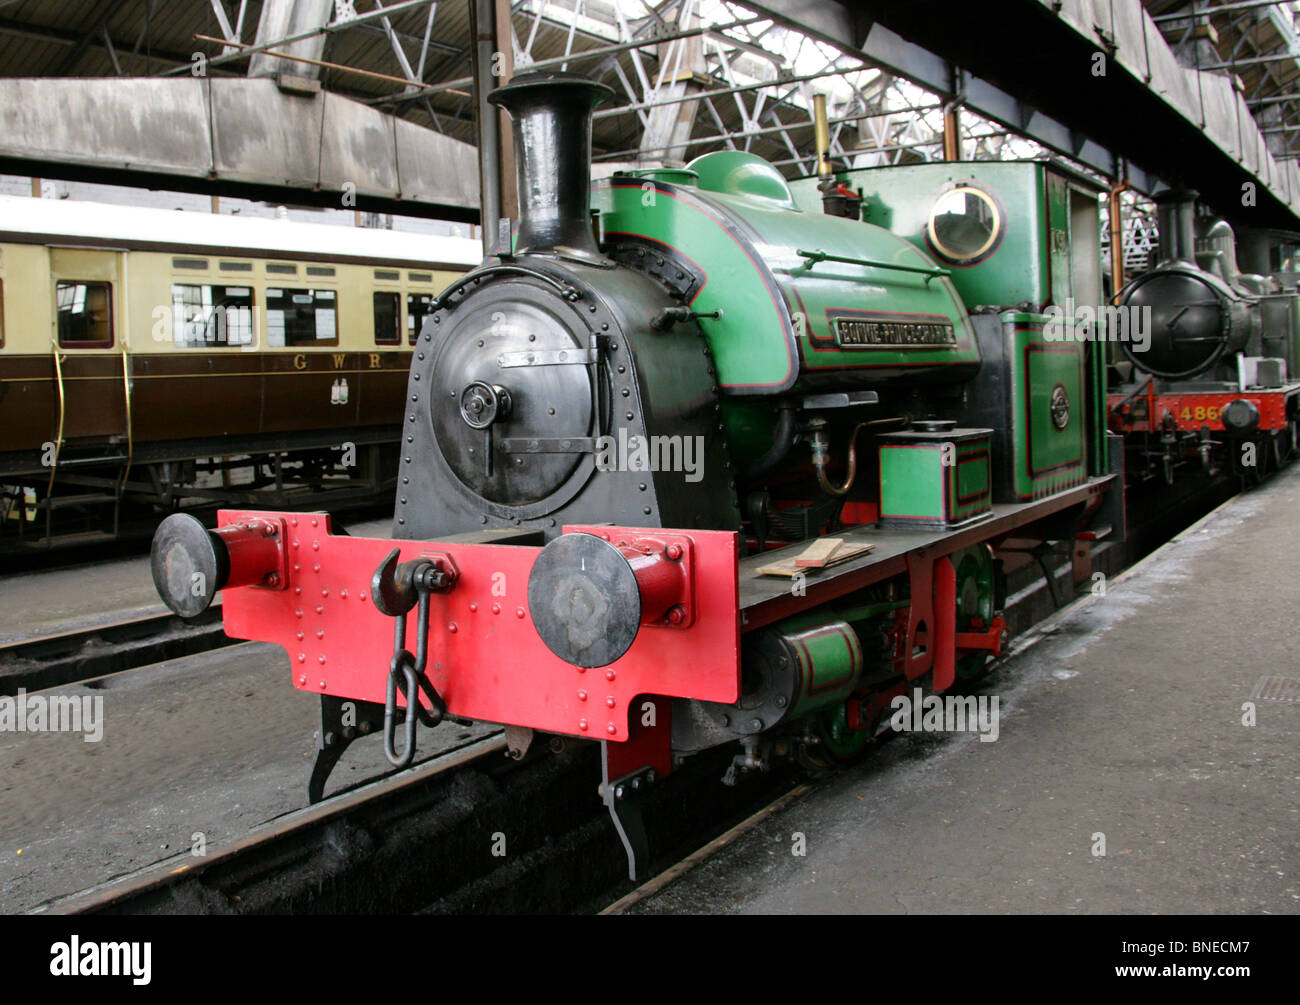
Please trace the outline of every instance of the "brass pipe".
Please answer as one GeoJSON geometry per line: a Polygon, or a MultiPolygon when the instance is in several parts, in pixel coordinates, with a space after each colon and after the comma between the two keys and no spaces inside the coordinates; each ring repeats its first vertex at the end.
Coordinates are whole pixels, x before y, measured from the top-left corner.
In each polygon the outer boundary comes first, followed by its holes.
{"type": "Polygon", "coordinates": [[[826,98],[824,94],[816,93],[813,99],[813,111],[815,142],[817,157],[817,169],[819,177],[825,179],[830,177],[831,170],[828,158],[830,143],[829,125],[826,107],[826,98]]]}
{"type": "Polygon", "coordinates": [[[850,437],[847,452],[847,469],[845,481],[839,486],[832,484],[827,476],[826,471],[829,449],[829,440],[822,440],[823,446],[819,447],[817,437],[814,438],[812,455],[819,485],[826,494],[837,496],[845,496],[853,486],[857,471],[856,440],[861,429],[886,425],[905,424],[910,420],[905,416],[895,416],[859,422],[855,426],[850,437]]]}
{"type": "Polygon", "coordinates": [[[961,160],[961,151],[960,128],[958,104],[954,101],[943,105],[943,160],[950,162],[961,160]]]}
{"type": "Polygon", "coordinates": [[[1121,201],[1121,195],[1131,187],[1130,179],[1126,178],[1109,190],[1108,211],[1110,236],[1112,289],[1111,302],[1115,303],[1119,292],[1124,283],[1123,252],[1123,221],[1121,201]]]}

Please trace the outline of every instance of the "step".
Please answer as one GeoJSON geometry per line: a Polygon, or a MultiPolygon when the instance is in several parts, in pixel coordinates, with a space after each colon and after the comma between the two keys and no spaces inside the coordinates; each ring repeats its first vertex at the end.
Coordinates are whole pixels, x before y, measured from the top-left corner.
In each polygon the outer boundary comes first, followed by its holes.
{"type": "Polygon", "coordinates": [[[111,532],[95,531],[79,532],[53,535],[47,538],[34,538],[22,540],[22,544],[28,549],[33,551],[50,549],[58,547],[65,547],[109,542],[117,540],[117,536],[111,532]]]}
{"type": "Polygon", "coordinates": [[[60,457],[56,466],[57,470],[75,467],[90,467],[125,463],[128,455],[122,454],[113,455],[82,457],[60,457]]]}
{"type": "Polygon", "coordinates": [[[114,504],[116,500],[114,496],[97,493],[48,497],[40,501],[37,505],[40,510],[55,510],[73,507],[114,504]]]}

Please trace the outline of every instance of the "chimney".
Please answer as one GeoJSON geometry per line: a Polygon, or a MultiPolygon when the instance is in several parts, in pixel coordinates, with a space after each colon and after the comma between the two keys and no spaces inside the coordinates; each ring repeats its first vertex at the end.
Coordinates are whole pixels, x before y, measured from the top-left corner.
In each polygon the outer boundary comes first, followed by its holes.
{"type": "Polygon", "coordinates": [[[1160,258],[1162,262],[1176,260],[1196,263],[1195,248],[1195,212],[1196,192],[1181,187],[1165,190],[1156,196],[1158,218],[1160,258]]]}
{"type": "Polygon", "coordinates": [[[488,95],[488,100],[505,109],[512,119],[519,201],[519,226],[515,254],[550,254],[602,267],[612,264],[600,254],[593,234],[590,213],[590,172],[592,114],[594,107],[614,94],[610,87],[579,77],[561,73],[534,72],[521,74],[488,95]]]}

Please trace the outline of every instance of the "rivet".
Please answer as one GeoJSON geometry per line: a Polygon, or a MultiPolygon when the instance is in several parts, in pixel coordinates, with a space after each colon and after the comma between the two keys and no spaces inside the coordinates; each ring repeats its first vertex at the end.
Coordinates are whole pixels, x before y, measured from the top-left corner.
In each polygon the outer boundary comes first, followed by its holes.
{"type": "Polygon", "coordinates": [[[305,685],[307,680],[306,675],[299,675],[298,681],[300,685],[305,685]]]}
{"type": "Polygon", "coordinates": [[[320,524],[317,518],[312,518],[311,523],[311,527],[316,527],[320,524]]]}
{"type": "Polygon", "coordinates": [[[296,549],[300,548],[300,541],[296,539],[292,543],[292,547],[296,549]]]}
{"type": "Polygon", "coordinates": [[[578,728],[582,731],[587,731],[589,727],[589,722],[585,719],[580,719],[578,723],[578,728]]]}
{"type": "Polygon", "coordinates": [[[298,658],[299,662],[305,662],[305,653],[299,653],[298,658]]]}
{"type": "Polygon", "coordinates": [[[313,564],[313,571],[317,573],[321,572],[321,567],[318,562],[313,564]]]}
{"type": "MultiPolygon", "coordinates": [[[[294,587],[294,591],[296,595],[300,595],[302,592],[302,588],[299,584],[294,587]]],[[[295,564],[294,569],[295,572],[299,571],[300,567],[295,564]]]]}
{"type": "Polygon", "coordinates": [[[612,696],[608,696],[605,700],[606,705],[610,708],[614,708],[616,704],[616,699],[612,696]]]}
{"type": "Polygon", "coordinates": [[[611,669],[605,672],[605,676],[608,681],[614,681],[616,677],[615,671],[611,669]]]}
{"type": "Polygon", "coordinates": [[[524,607],[520,607],[516,609],[516,614],[517,618],[522,619],[526,618],[526,613],[524,607]]]}
{"type": "Polygon", "coordinates": [[[319,550],[319,541],[313,541],[312,548],[315,552],[319,550]]]}
{"type": "Polygon", "coordinates": [[[328,588],[322,588],[321,593],[322,597],[328,598],[329,593],[328,588]]]}
{"type": "Polygon", "coordinates": [[[449,622],[448,629],[449,633],[454,634],[458,632],[458,625],[454,622],[449,622]]]}
{"type": "Polygon", "coordinates": [[[318,639],[323,639],[325,633],[323,629],[317,629],[316,635],[318,639]]]}
{"type": "Polygon", "coordinates": [[[471,602],[469,605],[469,610],[472,612],[476,612],[478,608],[477,602],[471,602]]]}
{"type": "Polygon", "coordinates": [[[617,732],[617,726],[611,721],[607,726],[607,733],[614,736],[617,732]]]}
{"type": "Polygon", "coordinates": [[[346,588],[345,588],[340,591],[340,599],[344,599],[344,600],[348,599],[349,594],[346,588]]]}
{"type": "Polygon", "coordinates": [[[291,526],[298,527],[298,518],[294,517],[290,519],[291,526]]]}
{"type": "Polygon", "coordinates": [[[499,614],[501,609],[499,603],[493,603],[492,608],[492,612],[494,615],[499,614]]]}
{"type": "Polygon", "coordinates": [[[301,609],[296,609],[295,612],[296,617],[301,618],[303,617],[303,613],[301,609]]]}
{"type": "Polygon", "coordinates": [[[583,702],[587,701],[588,697],[588,692],[585,690],[579,690],[577,693],[578,700],[583,702]]]}
{"type": "Polygon", "coordinates": [[[317,614],[322,614],[324,609],[323,605],[317,605],[315,609],[317,614]]]}
{"type": "Polygon", "coordinates": [[[318,662],[322,665],[326,664],[326,659],[325,655],[321,654],[318,658],[318,662]]]}
{"type": "Polygon", "coordinates": [[[304,639],[305,635],[304,631],[298,631],[296,634],[297,639],[300,640],[304,639]]]}

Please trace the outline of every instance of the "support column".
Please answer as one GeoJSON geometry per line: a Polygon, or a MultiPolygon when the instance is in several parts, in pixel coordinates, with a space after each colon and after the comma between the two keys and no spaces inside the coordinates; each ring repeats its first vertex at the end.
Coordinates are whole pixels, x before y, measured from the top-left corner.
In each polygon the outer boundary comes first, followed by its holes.
{"type": "MultiPolygon", "coordinates": [[[[286,37],[321,28],[330,23],[334,0],[265,0],[254,41],[254,45],[264,45],[286,37]]],[[[275,77],[281,73],[312,79],[319,79],[320,68],[311,64],[301,63],[264,53],[256,53],[250,59],[248,77],[275,77]]],[[[289,44],[273,46],[278,51],[316,60],[321,59],[325,44],[325,34],[318,35],[289,44]]]]}
{"type": "Polygon", "coordinates": [[[500,77],[492,71],[502,71],[506,55],[498,56],[496,21],[497,0],[471,0],[471,27],[473,38],[474,101],[478,136],[482,238],[485,255],[491,254],[498,242],[499,221],[503,213],[503,150],[511,148],[510,140],[506,138],[498,109],[487,100],[488,95],[501,83],[500,77]]]}

